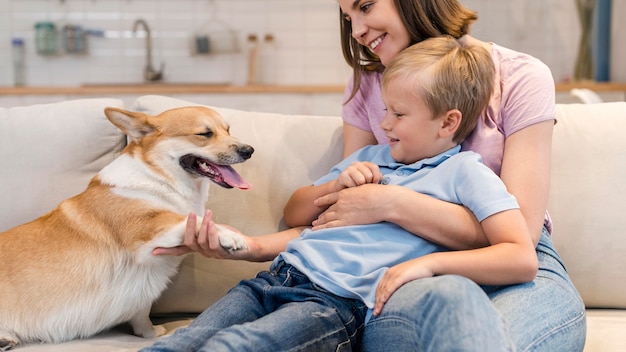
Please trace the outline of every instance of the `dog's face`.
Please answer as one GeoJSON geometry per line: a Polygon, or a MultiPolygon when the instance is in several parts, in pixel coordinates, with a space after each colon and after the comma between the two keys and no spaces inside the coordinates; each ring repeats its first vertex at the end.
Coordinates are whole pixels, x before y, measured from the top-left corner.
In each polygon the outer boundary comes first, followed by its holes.
{"type": "Polygon", "coordinates": [[[251,146],[241,142],[229,134],[229,126],[217,112],[205,107],[185,107],[168,110],[156,116],[114,108],[105,108],[105,113],[108,119],[125,133],[131,141],[125,152],[142,157],[147,165],[154,166],[158,169],[170,171],[172,177],[179,177],[181,171],[192,177],[207,177],[220,186],[230,188],[235,187],[246,189],[251,186],[239,176],[230,165],[242,162],[250,158],[254,150],[251,146]],[[179,170],[172,170],[170,165],[175,165],[179,170]]]}

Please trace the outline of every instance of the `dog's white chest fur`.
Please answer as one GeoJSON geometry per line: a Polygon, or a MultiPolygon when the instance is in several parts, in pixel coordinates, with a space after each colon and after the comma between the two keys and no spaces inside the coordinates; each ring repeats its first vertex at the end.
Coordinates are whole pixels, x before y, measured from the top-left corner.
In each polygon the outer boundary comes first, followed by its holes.
{"type": "Polygon", "coordinates": [[[99,175],[101,182],[111,186],[111,191],[124,198],[143,200],[148,202],[154,207],[166,209],[181,214],[186,214],[191,211],[200,214],[204,211],[204,203],[208,194],[210,181],[199,178],[195,180],[187,180],[177,177],[176,173],[172,172],[168,174],[157,173],[143,162],[132,156],[125,154],[119,157],[100,171],[99,175]]]}

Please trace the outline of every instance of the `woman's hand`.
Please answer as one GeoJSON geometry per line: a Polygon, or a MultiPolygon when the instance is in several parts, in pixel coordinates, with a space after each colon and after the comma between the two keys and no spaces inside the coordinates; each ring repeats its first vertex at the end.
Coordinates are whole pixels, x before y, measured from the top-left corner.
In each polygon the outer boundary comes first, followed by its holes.
{"type": "Polygon", "coordinates": [[[313,230],[327,228],[352,225],[371,224],[387,220],[385,215],[392,204],[388,201],[393,198],[393,190],[396,186],[390,186],[375,184],[364,184],[360,186],[348,188],[319,197],[313,203],[319,207],[329,207],[312,222],[313,230]]]}
{"type": "Polygon", "coordinates": [[[478,248],[489,244],[478,221],[470,210],[460,205],[436,199],[428,195],[397,185],[365,184],[360,186],[345,189],[320,196],[313,202],[316,207],[329,207],[312,221],[313,230],[343,226],[371,224],[385,221],[393,223],[420,237],[445,247],[456,250],[478,248]]]}
{"type": "Polygon", "coordinates": [[[283,210],[285,224],[290,227],[307,226],[311,225],[318,217],[326,211],[329,205],[335,204],[336,200],[336,192],[349,188],[353,188],[360,185],[371,183],[378,183],[382,178],[382,174],[377,164],[369,162],[355,162],[339,174],[337,179],[325,183],[317,186],[313,185],[301,187],[294,192],[287,202],[283,210]]]}

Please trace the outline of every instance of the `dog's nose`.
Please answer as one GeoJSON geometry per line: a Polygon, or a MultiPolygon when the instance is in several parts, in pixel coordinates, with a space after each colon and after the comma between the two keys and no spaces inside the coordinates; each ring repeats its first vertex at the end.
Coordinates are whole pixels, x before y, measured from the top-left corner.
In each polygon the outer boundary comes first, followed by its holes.
{"type": "Polygon", "coordinates": [[[254,149],[252,146],[248,145],[242,145],[238,147],[237,152],[243,159],[249,159],[252,155],[254,151],[254,149]]]}

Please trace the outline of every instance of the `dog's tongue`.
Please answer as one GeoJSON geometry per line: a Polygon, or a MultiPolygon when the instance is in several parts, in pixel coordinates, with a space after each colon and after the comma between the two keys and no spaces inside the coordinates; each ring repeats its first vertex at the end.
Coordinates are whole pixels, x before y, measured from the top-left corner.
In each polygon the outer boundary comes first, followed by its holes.
{"type": "Polygon", "coordinates": [[[244,189],[248,189],[253,186],[243,179],[232,167],[225,165],[217,165],[213,164],[218,169],[222,176],[224,182],[233,187],[244,189]]]}

